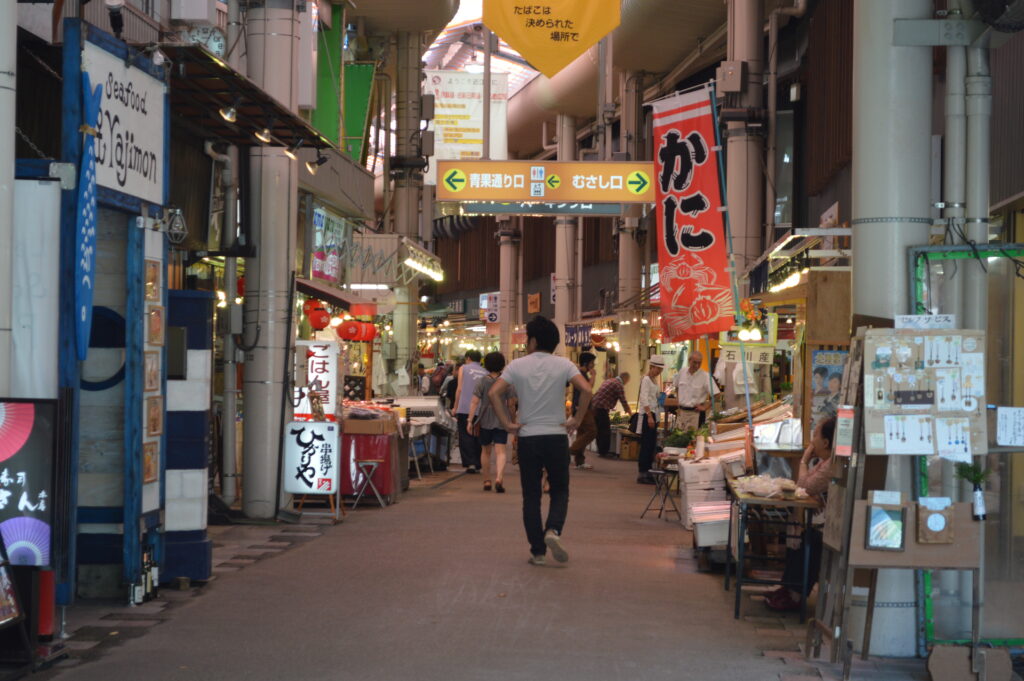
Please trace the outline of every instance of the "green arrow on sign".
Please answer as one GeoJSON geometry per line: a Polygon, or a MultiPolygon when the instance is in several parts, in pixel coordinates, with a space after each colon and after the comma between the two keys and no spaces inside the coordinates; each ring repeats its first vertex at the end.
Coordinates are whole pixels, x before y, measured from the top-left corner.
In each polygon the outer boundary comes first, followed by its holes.
{"type": "Polygon", "coordinates": [[[444,181],[452,192],[459,192],[463,187],[458,185],[464,184],[466,181],[464,173],[458,169],[452,169],[444,179],[444,181]]]}
{"type": "Polygon", "coordinates": [[[556,189],[560,185],[561,181],[558,175],[552,174],[547,178],[546,184],[552,189],[556,189]]]}
{"type": "Polygon", "coordinates": [[[630,187],[630,191],[635,194],[642,194],[648,185],[650,180],[641,172],[635,171],[627,183],[630,187]]]}

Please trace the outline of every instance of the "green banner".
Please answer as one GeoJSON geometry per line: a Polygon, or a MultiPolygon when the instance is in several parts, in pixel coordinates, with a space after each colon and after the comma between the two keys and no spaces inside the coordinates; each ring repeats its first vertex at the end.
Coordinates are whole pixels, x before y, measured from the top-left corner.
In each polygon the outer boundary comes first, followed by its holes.
{"type": "Polygon", "coordinates": [[[371,96],[375,72],[375,64],[371,62],[356,62],[345,64],[344,77],[344,139],[340,149],[361,165],[365,165],[366,139],[369,126],[371,96]]]}

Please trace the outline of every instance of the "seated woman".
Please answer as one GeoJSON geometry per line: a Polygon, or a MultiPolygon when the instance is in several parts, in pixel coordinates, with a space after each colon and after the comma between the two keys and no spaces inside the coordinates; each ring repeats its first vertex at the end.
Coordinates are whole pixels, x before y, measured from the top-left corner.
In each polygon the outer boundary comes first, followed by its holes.
{"type": "MultiPolygon", "coordinates": [[[[833,416],[821,422],[814,431],[812,438],[800,461],[797,485],[824,504],[830,480],[830,468],[836,420],[833,416]]],[[[800,585],[803,575],[803,546],[797,549],[787,548],[785,568],[782,579],[784,585],[766,596],[765,605],[770,609],[778,611],[798,610],[800,606],[800,594],[789,585],[800,585]]],[[[807,595],[817,582],[822,556],[822,534],[821,527],[824,522],[824,507],[816,514],[803,538],[810,548],[809,565],[806,583],[807,595]]]]}

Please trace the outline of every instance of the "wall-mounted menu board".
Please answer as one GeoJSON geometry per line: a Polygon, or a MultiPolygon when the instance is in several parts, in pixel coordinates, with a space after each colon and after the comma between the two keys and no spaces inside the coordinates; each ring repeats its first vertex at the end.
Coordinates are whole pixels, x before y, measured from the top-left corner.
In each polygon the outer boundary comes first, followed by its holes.
{"type": "Polygon", "coordinates": [[[970,456],[987,452],[987,424],[985,406],[985,338],[982,330],[869,329],[865,338],[864,375],[864,418],[867,454],[896,455],[936,455],[954,461],[970,461],[970,456]]]}

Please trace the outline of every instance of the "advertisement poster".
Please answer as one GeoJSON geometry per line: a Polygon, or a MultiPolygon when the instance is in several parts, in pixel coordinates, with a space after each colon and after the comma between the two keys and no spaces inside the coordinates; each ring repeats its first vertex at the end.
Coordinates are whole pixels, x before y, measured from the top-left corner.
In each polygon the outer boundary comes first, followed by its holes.
{"type": "Polygon", "coordinates": [[[329,495],[337,493],[339,481],[338,467],[339,459],[339,432],[337,423],[325,422],[292,422],[285,428],[284,447],[285,466],[284,487],[285,492],[293,494],[310,494],[329,495]]]}
{"type": "Polygon", "coordinates": [[[811,382],[809,391],[811,402],[811,429],[816,428],[820,422],[837,414],[839,405],[843,371],[848,352],[844,351],[819,350],[812,352],[811,382]]]}
{"type": "Polygon", "coordinates": [[[734,303],[728,271],[728,254],[725,236],[714,118],[709,89],[703,89],[677,95],[654,102],[655,177],[659,280],[663,332],[666,341],[677,342],[727,330],[734,325],[734,303]]]}
{"type": "Polygon", "coordinates": [[[330,421],[336,421],[338,366],[339,342],[305,341],[296,341],[296,353],[306,353],[306,375],[305,386],[293,388],[293,403],[295,407],[294,415],[296,419],[314,419],[313,408],[309,398],[310,393],[318,394],[326,419],[330,421]]]}
{"type": "MultiPolygon", "coordinates": [[[[449,70],[425,70],[424,75],[424,93],[435,95],[435,116],[427,128],[435,133],[435,153],[424,175],[424,184],[437,185],[436,160],[460,160],[481,158],[483,149],[483,75],[449,70]]],[[[492,73],[491,98],[490,159],[503,160],[507,158],[507,122],[508,78],[506,73],[492,73]]]]}
{"type": "Polygon", "coordinates": [[[11,564],[46,567],[51,565],[52,519],[51,501],[53,480],[54,434],[56,430],[56,404],[52,402],[10,401],[0,400],[0,532],[11,564]]]}
{"type": "Polygon", "coordinates": [[[337,285],[341,285],[343,277],[341,253],[342,247],[346,240],[346,234],[347,226],[341,218],[322,208],[315,208],[313,214],[314,240],[311,261],[311,277],[337,285]]]}

